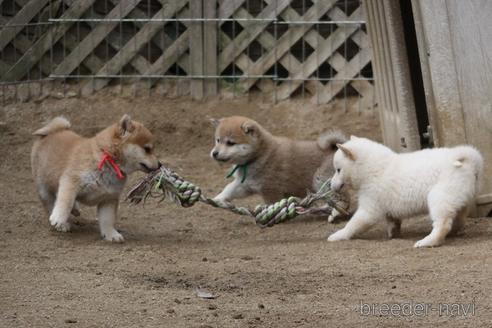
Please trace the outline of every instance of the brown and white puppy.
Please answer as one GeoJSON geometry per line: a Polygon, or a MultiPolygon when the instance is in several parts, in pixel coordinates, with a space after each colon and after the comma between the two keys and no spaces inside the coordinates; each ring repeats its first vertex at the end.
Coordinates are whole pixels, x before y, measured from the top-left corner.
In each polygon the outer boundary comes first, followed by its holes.
{"type": "Polygon", "coordinates": [[[70,230],[70,225],[68,221],[70,214],[78,215],[78,202],[92,206],[97,206],[97,216],[102,237],[108,241],[122,242],[124,238],[114,227],[116,218],[119,199],[128,175],[135,171],[141,171],[148,172],[157,168],[161,165],[153,153],[154,145],[154,137],[149,130],[140,123],[132,120],[128,115],[124,115],[119,122],[108,127],[91,138],[84,138],[70,130],[70,122],[62,117],[57,117],[45,126],[33,133],[37,138],[32,148],[31,157],[32,172],[39,196],[46,210],[50,216],[49,221],[57,230],[65,232],[70,230]]]}
{"type": "Polygon", "coordinates": [[[234,181],[227,185],[214,199],[218,201],[229,201],[255,194],[261,195],[266,203],[272,203],[289,196],[305,197],[308,191],[313,191],[313,176],[319,166],[326,160],[331,160],[336,150],[336,144],[347,140],[338,132],[327,133],[319,137],[317,141],[298,141],[272,135],[257,122],[245,117],[234,116],[211,121],[216,128],[215,135],[215,146],[211,152],[211,157],[217,161],[235,164],[234,181]]]}

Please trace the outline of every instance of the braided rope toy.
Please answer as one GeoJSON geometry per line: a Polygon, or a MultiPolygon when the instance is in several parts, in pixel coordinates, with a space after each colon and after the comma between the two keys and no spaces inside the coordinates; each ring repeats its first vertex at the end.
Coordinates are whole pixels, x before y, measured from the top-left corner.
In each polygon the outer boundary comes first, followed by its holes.
{"type": "Polygon", "coordinates": [[[330,214],[333,208],[343,214],[348,215],[347,211],[339,204],[341,200],[338,195],[328,188],[329,180],[324,183],[318,192],[308,194],[305,198],[289,197],[269,205],[259,205],[252,209],[247,207],[237,206],[228,202],[220,202],[204,196],[199,187],[181,177],[177,173],[166,167],[162,167],[150,173],[134,186],[127,195],[127,200],[134,204],[144,201],[149,197],[156,198],[160,198],[161,201],[168,198],[183,207],[190,207],[199,201],[214,207],[228,210],[236,214],[254,217],[257,225],[264,227],[269,227],[282,222],[290,220],[300,215],[326,215],[330,214]],[[313,207],[316,202],[322,200],[326,205],[319,207],[313,207]]]}

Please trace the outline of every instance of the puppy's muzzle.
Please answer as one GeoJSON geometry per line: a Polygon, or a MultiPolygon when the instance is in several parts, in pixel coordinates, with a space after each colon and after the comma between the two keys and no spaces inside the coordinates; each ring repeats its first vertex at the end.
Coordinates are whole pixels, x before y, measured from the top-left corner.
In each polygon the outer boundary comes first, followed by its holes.
{"type": "Polygon", "coordinates": [[[146,163],[140,162],[140,166],[144,172],[148,173],[158,169],[162,166],[162,164],[159,160],[156,167],[149,167],[146,163]]]}
{"type": "Polygon", "coordinates": [[[229,161],[229,158],[223,158],[219,156],[219,152],[217,151],[213,151],[212,153],[212,157],[216,160],[221,162],[225,162],[229,161]]]}
{"type": "Polygon", "coordinates": [[[342,190],[344,186],[344,183],[341,184],[337,186],[338,185],[332,185],[334,184],[330,183],[330,189],[336,192],[338,192],[342,190]]]}

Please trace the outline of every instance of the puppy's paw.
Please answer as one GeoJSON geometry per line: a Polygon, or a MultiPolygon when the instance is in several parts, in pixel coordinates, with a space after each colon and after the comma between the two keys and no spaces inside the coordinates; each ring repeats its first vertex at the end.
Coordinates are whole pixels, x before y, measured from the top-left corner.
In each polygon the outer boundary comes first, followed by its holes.
{"type": "Polygon", "coordinates": [[[71,214],[76,217],[79,217],[81,213],[80,212],[80,207],[78,203],[79,202],[75,202],[73,207],[71,211],[71,214]]]}
{"type": "Polygon", "coordinates": [[[117,230],[113,229],[112,230],[106,233],[103,233],[102,236],[105,241],[115,242],[120,243],[124,242],[124,238],[117,230]]]}
{"type": "Polygon", "coordinates": [[[335,209],[333,209],[328,218],[328,223],[334,223],[337,218],[339,217],[340,213],[335,209]]]}
{"type": "Polygon", "coordinates": [[[421,240],[417,241],[414,245],[415,248],[431,247],[435,247],[440,245],[441,243],[435,239],[433,238],[429,238],[429,235],[421,240]]]}
{"type": "Polygon", "coordinates": [[[212,200],[217,203],[225,203],[228,201],[222,197],[217,196],[212,199],[212,200]]]}
{"type": "Polygon", "coordinates": [[[69,232],[71,228],[70,223],[65,219],[63,219],[57,216],[51,215],[49,219],[50,223],[57,231],[64,232],[69,232]]]}
{"type": "Polygon", "coordinates": [[[337,241],[348,240],[351,238],[346,234],[344,230],[343,229],[336,232],[329,236],[327,240],[331,242],[337,241]]]}

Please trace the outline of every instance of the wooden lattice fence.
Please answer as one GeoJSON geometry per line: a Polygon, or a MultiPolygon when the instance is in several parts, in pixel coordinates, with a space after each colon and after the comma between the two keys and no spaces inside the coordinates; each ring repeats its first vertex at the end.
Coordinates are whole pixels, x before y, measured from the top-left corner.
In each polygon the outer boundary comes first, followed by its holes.
{"type": "Polygon", "coordinates": [[[351,106],[372,107],[374,103],[370,44],[365,30],[363,7],[359,1],[346,0],[88,0],[4,0],[0,2],[1,15],[0,20],[0,77],[4,90],[7,85],[22,82],[63,81],[76,86],[83,96],[115,83],[131,83],[138,89],[147,89],[173,81],[197,99],[227,90],[237,93],[261,91],[279,101],[301,94],[318,103],[327,103],[340,96],[357,96],[351,106]]]}

